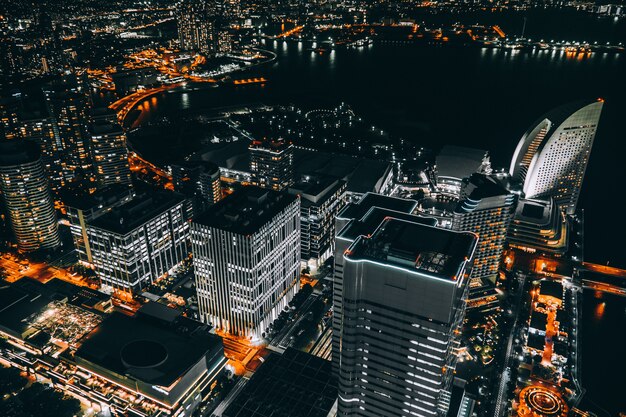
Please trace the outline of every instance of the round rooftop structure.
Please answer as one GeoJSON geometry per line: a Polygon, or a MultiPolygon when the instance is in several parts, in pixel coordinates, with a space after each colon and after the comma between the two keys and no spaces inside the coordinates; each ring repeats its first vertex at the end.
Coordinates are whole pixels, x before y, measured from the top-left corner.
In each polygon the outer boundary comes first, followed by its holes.
{"type": "Polygon", "coordinates": [[[127,343],[120,351],[122,363],[127,367],[132,368],[151,368],[156,367],[164,363],[168,357],[168,353],[166,347],[162,344],[158,342],[150,340],[137,340],[127,343]]]}
{"type": "Polygon", "coordinates": [[[520,404],[517,413],[519,417],[566,417],[569,411],[565,402],[558,393],[544,387],[534,385],[526,387],[520,392],[519,399],[520,404]]]}

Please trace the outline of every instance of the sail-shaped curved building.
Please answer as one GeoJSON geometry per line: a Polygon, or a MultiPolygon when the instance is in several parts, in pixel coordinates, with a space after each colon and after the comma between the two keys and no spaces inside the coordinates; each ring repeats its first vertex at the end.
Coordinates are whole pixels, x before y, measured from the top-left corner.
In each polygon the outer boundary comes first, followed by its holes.
{"type": "Polygon", "coordinates": [[[599,99],[592,102],[577,102],[562,106],[551,111],[535,122],[518,143],[511,163],[510,172],[512,179],[522,184],[525,197],[535,199],[546,199],[553,198],[558,205],[569,214],[575,211],[583,180],[604,102],[599,99]]]}

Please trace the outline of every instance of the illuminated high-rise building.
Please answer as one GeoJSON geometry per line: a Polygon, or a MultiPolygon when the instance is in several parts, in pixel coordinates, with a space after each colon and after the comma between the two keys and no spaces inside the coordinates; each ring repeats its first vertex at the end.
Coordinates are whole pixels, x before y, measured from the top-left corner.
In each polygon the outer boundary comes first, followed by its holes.
{"type": "Polygon", "coordinates": [[[222,199],[221,175],[219,167],[211,162],[203,161],[183,161],[171,165],[173,182],[175,191],[198,200],[194,206],[194,214],[198,214],[211,205],[216,203],[222,199]]]}
{"type": "Polygon", "coordinates": [[[136,196],[133,189],[124,185],[118,184],[110,186],[104,187],[99,187],[95,193],[84,192],[77,194],[70,192],[62,195],[62,199],[70,225],[70,229],[79,262],[87,266],[93,267],[93,260],[87,231],[88,225],[96,219],[129,202],[136,196]]]}
{"type": "Polygon", "coordinates": [[[241,188],[208,209],[204,214],[193,221],[191,227],[191,240],[199,310],[202,321],[211,324],[224,332],[254,340],[262,338],[267,328],[278,316],[283,308],[287,306],[299,289],[300,267],[300,199],[290,194],[250,186],[241,188]]]}
{"type": "Polygon", "coordinates": [[[532,125],[519,142],[513,156],[510,168],[510,174],[512,178],[522,184],[525,197],[531,199],[548,199],[553,198],[555,203],[569,214],[573,213],[576,208],[586,168],[597,129],[603,105],[603,99],[590,102],[578,102],[562,106],[549,112],[532,125]]]}
{"type": "Polygon", "coordinates": [[[46,114],[32,112],[30,113],[24,112],[20,114],[19,127],[19,137],[34,141],[40,145],[42,152],[42,160],[48,176],[51,189],[56,193],[65,186],[65,176],[63,170],[63,147],[55,133],[54,126],[52,119],[46,114]]]}
{"type": "Polygon", "coordinates": [[[217,24],[216,20],[217,10],[217,3],[213,1],[203,0],[182,0],[179,4],[176,10],[179,40],[181,49],[208,54],[216,52],[217,34],[217,24]]]}
{"type": "Polygon", "coordinates": [[[104,290],[112,292],[137,293],[166,274],[174,271],[189,256],[188,243],[188,236],[189,225],[185,216],[183,199],[172,193],[154,192],[149,195],[138,195],[130,201],[87,223],[87,235],[93,266],[104,290]]]}
{"type": "Polygon", "coordinates": [[[60,245],[58,230],[57,219],[54,206],[41,157],[41,151],[39,145],[34,142],[26,140],[8,140],[2,139],[0,143],[0,189],[3,201],[6,207],[6,212],[17,241],[18,246],[21,251],[33,251],[41,249],[54,249],[60,245]]]}
{"type": "Polygon", "coordinates": [[[345,204],[344,198],[346,189],[346,182],[332,177],[324,176],[318,177],[304,176],[301,180],[289,188],[289,193],[299,196],[301,201],[301,258],[303,267],[308,267],[313,271],[333,255],[335,239],[335,217],[345,204]]]}
{"type": "Polygon", "coordinates": [[[63,157],[62,162],[64,175],[67,181],[87,185],[94,180],[93,171],[89,142],[86,132],[86,96],[64,85],[45,86],[44,93],[49,114],[52,119],[55,139],[63,148],[63,157]]]}
{"type": "Polygon", "coordinates": [[[42,153],[42,161],[49,179],[50,188],[56,192],[66,184],[61,162],[62,151],[63,147],[59,137],[55,133],[54,122],[46,110],[32,105],[34,100],[25,99],[20,92],[16,92],[12,96],[0,99],[0,129],[6,139],[24,139],[31,140],[40,145],[42,153]]]}
{"type": "Polygon", "coordinates": [[[459,334],[464,316],[468,286],[468,272],[478,236],[467,232],[457,232],[400,219],[389,216],[384,219],[371,236],[359,236],[343,254],[343,279],[339,363],[339,384],[338,417],[413,416],[447,416],[459,344],[459,334]]]}
{"type": "Polygon", "coordinates": [[[570,237],[569,217],[551,200],[541,200],[519,199],[508,232],[507,238],[509,246],[529,253],[538,253],[544,256],[562,257],[568,250],[570,237]]]}
{"type": "Polygon", "coordinates": [[[373,193],[367,193],[358,203],[348,203],[339,213],[336,217],[336,233],[334,255],[333,295],[333,315],[332,352],[333,372],[338,378],[339,372],[339,361],[342,344],[341,337],[343,301],[344,253],[354,242],[360,236],[367,236],[373,234],[386,217],[390,217],[435,226],[438,222],[433,218],[422,217],[412,214],[418,203],[414,200],[391,197],[373,193]]]}
{"type": "Polygon", "coordinates": [[[216,52],[221,53],[228,53],[233,51],[234,47],[233,35],[225,28],[223,28],[217,32],[216,52]]]}
{"type": "Polygon", "coordinates": [[[294,165],[293,145],[287,141],[282,140],[254,140],[249,146],[250,164],[250,168],[253,178],[253,183],[261,187],[279,191],[284,190],[293,184],[294,180],[294,165]]]}
{"type": "Polygon", "coordinates": [[[515,200],[514,195],[510,193],[492,177],[477,173],[464,180],[461,189],[461,199],[453,214],[452,225],[453,230],[472,232],[480,236],[472,267],[471,276],[474,286],[482,286],[481,280],[486,280],[495,285],[507,235],[507,231],[513,212],[515,200]]]}
{"type": "Polygon", "coordinates": [[[119,124],[101,121],[90,124],[88,130],[94,170],[98,184],[103,185],[119,184],[130,185],[132,184],[125,133],[119,124]]]}
{"type": "Polygon", "coordinates": [[[241,0],[225,0],[222,4],[223,11],[222,14],[226,19],[231,20],[235,20],[239,18],[241,14],[241,0]]]}

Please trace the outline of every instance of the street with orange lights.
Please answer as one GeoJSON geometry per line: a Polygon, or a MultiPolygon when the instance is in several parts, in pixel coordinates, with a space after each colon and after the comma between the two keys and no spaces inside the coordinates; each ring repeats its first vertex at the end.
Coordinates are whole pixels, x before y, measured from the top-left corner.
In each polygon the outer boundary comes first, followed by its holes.
{"type": "Polygon", "coordinates": [[[9,254],[0,255],[0,268],[3,269],[7,282],[14,282],[24,277],[30,277],[44,284],[54,278],[58,278],[62,280],[78,286],[84,286],[98,289],[97,285],[89,283],[86,279],[77,273],[73,273],[65,269],[53,266],[43,262],[37,262],[29,260],[20,260],[9,254]]]}
{"type": "Polygon", "coordinates": [[[109,108],[117,112],[119,122],[124,125],[129,114],[139,103],[153,95],[179,86],[182,84],[172,84],[168,85],[164,85],[159,87],[139,90],[112,103],[109,108]]]}
{"type": "Polygon", "coordinates": [[[278,38],[286,38],[290,36],[300,32],[305,27],[303,26],[297,26],[292,29],[285,31],[284,31],[275,37],[278,38]]]}
{"type": "Polygon", "coordinates": [[[536,273],[549,277],[570,277],[576,272],[583,273],[583,281],[585,286],[599,291],[603,291],[622,296],[626,296],[626,269],[620,268],[588,262],[580,262],[563,258],[549,258],[541,256],[532,256],[520,251],[509,251],[508,255],[509,263],[507,263],[510,269],[513,265],[528,267],[536,273]],[[584,275],[586,271],[597,275],[593,279],[584,275]]]}
{"type": "Polygon", "coordinates": [[[131,152],[129,154],[130,170],[139,176],[145,176],[145,179],[149,179],[151,183],[156,183],[165,189],[173,191],[174,187],[171,176],[167,172],[141,157],[136,152],[131,152]]]}

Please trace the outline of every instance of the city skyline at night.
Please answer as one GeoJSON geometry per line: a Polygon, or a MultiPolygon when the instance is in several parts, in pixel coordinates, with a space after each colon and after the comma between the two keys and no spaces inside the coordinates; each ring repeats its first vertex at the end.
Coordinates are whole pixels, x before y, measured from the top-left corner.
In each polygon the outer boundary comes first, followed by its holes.
{"type": "Polygon", "coordinates": [[[620,144],[626,107],[626,10],[621,2],[444,0],[440,2],[382,1],[115,0],[41,1],[12,0],[0,6],[0,413],[9,417],[618,417],[626,415],[623,386],[626,312],[626,221],[616,210],[626,205],[619,183],[626,178],[620,144]]]}

